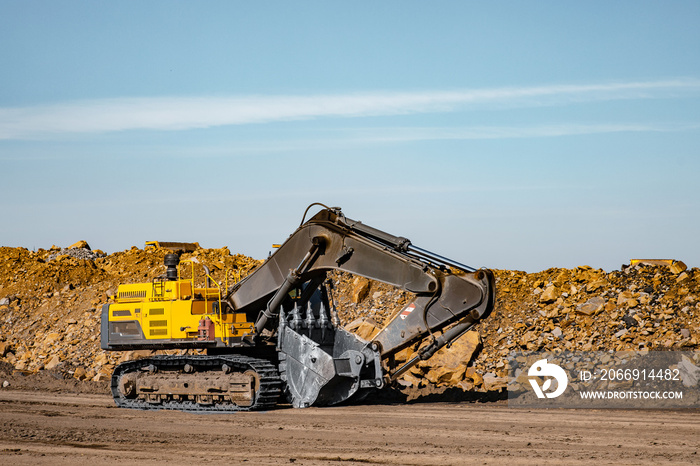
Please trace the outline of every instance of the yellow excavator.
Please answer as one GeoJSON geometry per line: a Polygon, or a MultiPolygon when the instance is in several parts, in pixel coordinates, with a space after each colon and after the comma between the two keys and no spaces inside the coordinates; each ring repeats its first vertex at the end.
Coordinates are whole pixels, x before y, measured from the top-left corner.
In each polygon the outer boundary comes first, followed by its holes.
{"type": "Polygon", "coordinates": [[[283,399],[297,408],[332,405],[361,398],[393,382],[419,361],[429,359],[436,351],[463,335],[492,311],[495,300],[495,277],[489,269],[475,269],[414,246],[407,238],[392,235],[346,217],[341,210],[314,203],[306,209],[299,228],[259,267],[229,288],[214,282],[205,266],[205,283],[198,287],[193,260],[181,262],[178,254],[165,255],[166,272],[149,283],[120,285],[113,300],[103,306],[101,318],[101,348],[111,351],[189,349],[188,354],[155,356],[121,363],[114,369],[110,388],[117,406],[138,409],[172,409],[195,412],[222,412],[269,409],[283,399]],[[413,293],[415,297],[370,341],[366,341],[340,327],[327,274],[335,269],[376,280],[413,293]],[[393,355],[418,342],[423,346],[411,360],[398,365],[393,355]],[[305,223],[306,214],[316,204],[324,208],[305,223]]]}

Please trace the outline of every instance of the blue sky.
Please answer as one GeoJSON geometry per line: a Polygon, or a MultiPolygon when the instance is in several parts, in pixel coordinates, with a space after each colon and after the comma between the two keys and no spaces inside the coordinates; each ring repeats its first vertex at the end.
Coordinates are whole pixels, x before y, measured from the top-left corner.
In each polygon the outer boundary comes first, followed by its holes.
{"type": "Polygon", "coordinates": [[[537,2],[403,1],[135,2],[0,1],[0,190],[0,245],[38,249],[84,240],[110,253],[152,240],[195,241],[261,258],[295,229],[307,204],[318,201],[343,208],[347,216],[412,240],[416,245],[473,266],[530,271],[584,265],[613,270],[633,258],[675,258],[700,267],[700,27],[700,1],[537,2]]]}

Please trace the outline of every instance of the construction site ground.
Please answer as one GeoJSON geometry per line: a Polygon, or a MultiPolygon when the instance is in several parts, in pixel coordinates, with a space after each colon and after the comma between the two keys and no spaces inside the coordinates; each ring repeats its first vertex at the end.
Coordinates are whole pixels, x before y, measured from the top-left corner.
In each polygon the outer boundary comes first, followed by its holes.
{"type": "Polygon", "coordinates": [[[193,464],[328,465],[393,464],[397,465],[524,464],[698,464],[700,445],[700,425],[697,411],[558,410],[523,410],[508,408],[505,401],[478,403],[417,402],[405,404],[392,403],[298,410],[283,406],[273,411],[219,415],[200,415],[171,411],[145,412],[116,408],[108,395],[40,391],[0,390],[0,463],[13,465],[138,464],[193,464]]]}

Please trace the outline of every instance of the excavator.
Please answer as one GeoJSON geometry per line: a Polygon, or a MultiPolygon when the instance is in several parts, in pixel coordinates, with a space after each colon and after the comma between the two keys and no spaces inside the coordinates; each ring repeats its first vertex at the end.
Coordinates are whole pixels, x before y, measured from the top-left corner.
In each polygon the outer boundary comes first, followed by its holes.
{"type": "Polygon", "coordinates": [[[204,266],[205,282],[201,284],[182,269],[195,270],[193,261],[180,260],[178,254],[165,254],[166,272],[148,283],[120,285],[114,297],[101,308],[101,348],[110,351],[147,350],[189,350],[124,362],[116,366],[111,377],[111,391],[117,406],[136,409],[172,409],[197,413],[266,410],[285,400],[296,408],[334,405],[364,398],[394,382],[419,361],[428,359],[440,349],[459,338],[492,312],[495,300],[495,282],[492,270],[472,268],[413,245],[408,238],[393,235],[346,217],[340,208],[314,203],[305,210],[300,227],[250,274],[229,287],[218,285],[204,266]],[[414,299],[399,311],[369,342],[341,327],[333,297],[333,281],[327,276],[335,270],[382,282],[411,293],[414,299]],[[413,345],[419,348],[408,362],[395,358],[399,351],[413,345]],[[314,205],[323,208],[306,222],[305,217],[314,205]]]}

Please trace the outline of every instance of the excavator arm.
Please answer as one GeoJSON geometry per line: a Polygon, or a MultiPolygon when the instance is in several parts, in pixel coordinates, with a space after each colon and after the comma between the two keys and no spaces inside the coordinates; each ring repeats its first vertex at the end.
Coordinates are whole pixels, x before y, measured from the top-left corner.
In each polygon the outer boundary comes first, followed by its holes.
{"type": "Polygon", "coordinates": [[[225,305],[235,312],[246,312],[255,322],[250,344],[258,344],[265,339],[276,342],[280,363],[280,371],[290,399],[295,407],[336,404],[375,388],[381,388],[398,377],[420,360],[429,359],[436,351],[458,338],[493,310],[495,289],[493,273],[485,268],[477,270],[414,246],[407,238],[394,236],[345,217],[340,208],[323,209],[304,223],[253,273],[230,289],[225,298],[225,305]],[[335,269],[382,282],[413,293],[416,298],[402,310],[370,341],[365,341],[339,327],[325,282],[327,274],[335,269]],[[425,340],[429,341],[414,358],[400,367],[391,367],[392,356],[400,350],[425,340]]]}

